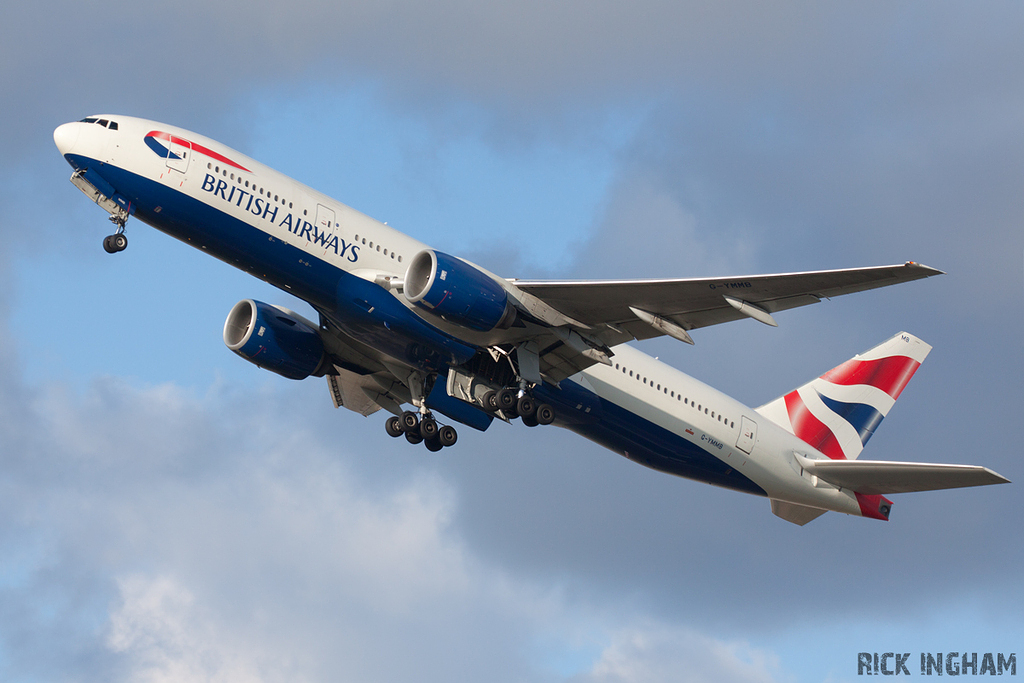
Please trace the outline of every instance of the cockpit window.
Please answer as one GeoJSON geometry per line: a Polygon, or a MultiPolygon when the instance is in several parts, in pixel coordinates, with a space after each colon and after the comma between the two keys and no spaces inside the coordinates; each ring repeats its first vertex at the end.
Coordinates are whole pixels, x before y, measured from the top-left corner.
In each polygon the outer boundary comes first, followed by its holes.
{"type": "Polygon", "coordinates": [[[80,122],[87,123],[95,123],[100,125],[111,130],[118,130],[118,126],[117,122],[113,121],[109,121],[105,119],[100,119],[88,117],[81,120],[80,122]]]}

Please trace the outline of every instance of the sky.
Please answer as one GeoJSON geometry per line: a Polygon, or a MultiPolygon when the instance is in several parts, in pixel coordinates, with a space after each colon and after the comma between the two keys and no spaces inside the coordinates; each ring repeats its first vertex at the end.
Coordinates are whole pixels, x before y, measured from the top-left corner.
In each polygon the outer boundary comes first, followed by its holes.
{"type": "Polygon", "coordinates": [[[920,652],[1024,653],[1020,485],[899,495],[888,523],[829,513],[800,529],[773,516],[765,500],[649,471],[560,429],[497,424],[484,434],[461,429],[459,445],[436,454],[387,438],[380,413],[369,418],[333,408],[322,379],[293,382],[257,369],[223,348],[222,322],[236,301],[251,297],[303,311],[303,303],[132,220],[128,250],[108,256],[100,246],[111,225],[73,186],[51,136],[56,125],[100,112],[152,118],[208,135],[439,249],[464,256],[507,278],[690,277],[836,268],[920,261],[946,275],[778,314],[777,330],[746,320],[694,332],[695,347],[654,339],[639,348],[753,406],[766,402],[904,329],[935,348],[866,449],[865,458],[983,464],[1019,482],[1024,270],[1024,8],[1013,2],[708,3],[640,1],[480,2],[111,2],[102,6],[58,0],[8,7],[0,31],[0,182],[0,531],[0,679],[14,681],[523,681],[579,683],[853,681],[859,652],[909,652],[912,676],[920,652]]]}

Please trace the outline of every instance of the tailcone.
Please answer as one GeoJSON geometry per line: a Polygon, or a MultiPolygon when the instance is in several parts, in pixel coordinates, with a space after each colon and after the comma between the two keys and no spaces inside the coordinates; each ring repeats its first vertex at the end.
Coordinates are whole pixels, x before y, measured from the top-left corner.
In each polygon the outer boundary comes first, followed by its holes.
{"type": "Polygon", "coordinates": [[[862,516],[883,521],[888,521],[893,502],[881,495],[871,495],[855,493],[856,498],[860,508],[862,516]]]}

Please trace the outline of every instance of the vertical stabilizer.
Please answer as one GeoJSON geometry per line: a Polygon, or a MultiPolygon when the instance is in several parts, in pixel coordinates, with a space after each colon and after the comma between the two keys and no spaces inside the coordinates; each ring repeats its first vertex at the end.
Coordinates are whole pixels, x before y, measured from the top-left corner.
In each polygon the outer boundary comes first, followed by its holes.
{"type": "Polygon", "coordinates": [[[849,360],[808,383],[758,408],[757,412],[786,429],[831,459],[856,459],[865,445],[931,349],[929,345],[909,333],[901,332],[878,346],[849,360]]]}

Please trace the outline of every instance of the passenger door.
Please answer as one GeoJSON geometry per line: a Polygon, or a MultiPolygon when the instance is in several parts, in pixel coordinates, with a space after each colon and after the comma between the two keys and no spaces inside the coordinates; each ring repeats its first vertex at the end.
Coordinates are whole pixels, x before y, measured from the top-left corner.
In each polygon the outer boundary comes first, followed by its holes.
{"type": "Polygon", "coordinates": [[[752,420],[744,416],[741,420],[740,434],[735,447],[749,455],[752,451],[756,440],[756,423],[752,420]]]}

